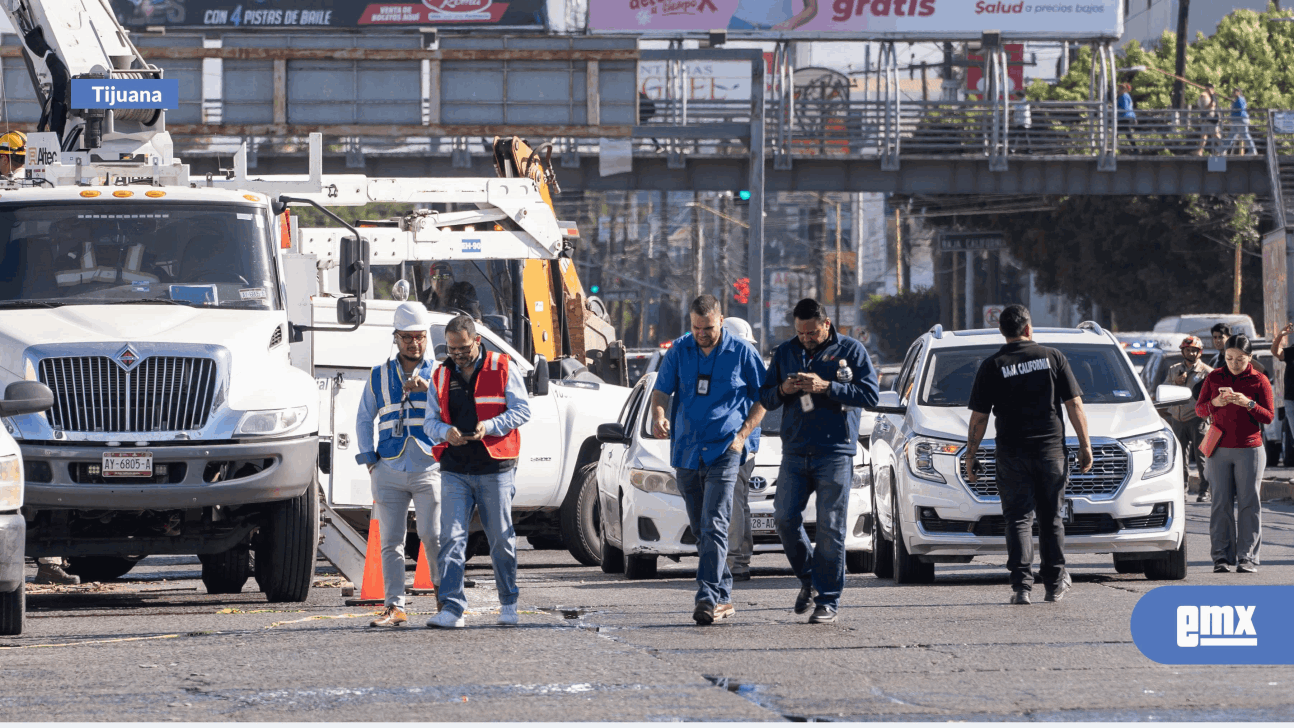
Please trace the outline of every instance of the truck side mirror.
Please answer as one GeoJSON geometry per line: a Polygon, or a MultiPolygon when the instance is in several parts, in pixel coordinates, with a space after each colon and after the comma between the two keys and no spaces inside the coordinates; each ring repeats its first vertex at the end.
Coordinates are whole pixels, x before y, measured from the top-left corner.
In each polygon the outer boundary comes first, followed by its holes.
{"type": "Polygon", "coordinates": [[[343,237],[340,244],[340,256],[339,285],[341,293],[347,296],[362,297],[369,287],[369,266],[370,248],[369,243],[365,238],[343,237]]]}
{"type": "Polygon", "coordinates": [[[338,300],[337,309],[337,318],[339,323],[355,326],[363,324],[366,317],[366,305],[364,301],[357,298],[344,298],[338,300]]]}
{"type": "Polygon", "coordinates": [[[48,386],[39,382],[23,380],[11,383],[5,389],[4,401],[0,401],[0,416],[11,417],[45,411],[54,405],[54,395],[48,386]]]}
{"type": "Polygon", "coordinates": [[[536,355],[534,359],[534,371],[532,375],[532,389],[531,394],[534,396],[546,396],[549,392],[549,369],[547,359],[542,355],[536,355]]]}

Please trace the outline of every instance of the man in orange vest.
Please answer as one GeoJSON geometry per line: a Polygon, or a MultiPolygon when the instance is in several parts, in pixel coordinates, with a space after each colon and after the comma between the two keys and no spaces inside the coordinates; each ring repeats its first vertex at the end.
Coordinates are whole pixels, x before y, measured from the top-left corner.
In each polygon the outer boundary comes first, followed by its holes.
{"type": "Polygon", "coordinates": [[[463,589],[468,529],[473,506],[477,509],[489,543],[500,605],[499,625],[517,625],[516,538],[511,515],[512,499],[515,493],[514,478],[520,447],[519,427],[531,418],[522,369],[502,353],[483,350],[473,319],[461,314],[446,324],[445,335],[449,358],[431,375],[435,398],[429,398],[424,428],[434,445],[433,452],[440,464],[442,497],[441,544],[437,561],[441,572],[440,597],[445,606],[427,622],[427,627],[460,628],[465,625],[463,613],[467,605],[463,589]]]}

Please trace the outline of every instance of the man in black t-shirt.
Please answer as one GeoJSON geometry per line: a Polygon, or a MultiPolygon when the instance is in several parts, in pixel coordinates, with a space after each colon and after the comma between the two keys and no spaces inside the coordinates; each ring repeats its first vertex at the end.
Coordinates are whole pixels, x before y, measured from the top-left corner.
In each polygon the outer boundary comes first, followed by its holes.
{"type": "Polygon", "coordinates": [[[1012,604],[1029,604],[1034,577],[1032,527],[1036,511],[1039,526],[1040,576],[1046,588],[1046,601],[1060,601],[1071,584],[1064,559],[1064,493],[1068,478],[1063,411],[1067,411],[1079,441],[1078,463],[1085,474],[1092,467],[1093,455],[1079,387],[1062,352],[1033,342],[1030,315],[1026,307],[1016,304],[1003,309],[998,327],[1008,343],[981,364],[972,387],[966,465],[967,482],[977,481],[975,457],[986,430],[990,413],[995,416],[996,480],[1005,521],[1012,604]]]}

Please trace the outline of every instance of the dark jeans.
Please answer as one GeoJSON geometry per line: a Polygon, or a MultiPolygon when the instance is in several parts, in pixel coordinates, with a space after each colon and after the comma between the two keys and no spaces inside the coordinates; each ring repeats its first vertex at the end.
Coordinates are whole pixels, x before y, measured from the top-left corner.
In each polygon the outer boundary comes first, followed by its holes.
{"type": "Polygon", "coordinates": [[[1181,443],[1185,455],[1183,459],[1183,469],[1186,475],[1190,475],[1186,464],[1193,459],[1197,466],[1200,482],[1200,493],[1208,492],[1209,482],[1206,475],[1205,458],[1198,448],[1203,439],[1205,428],[1204,421],[1198,418],[1185,422],[1174,419],[1169,420],[1172,429],[1181,443]]]}
{"type": "Polygon", "coordinates": [[[702,463],[699,469],[676,468],[678,488],[684,500],[692,532],[696,537],[699,560],[697,575],[698,590],[695,602],[708,602],[715,605],[731,602],[732,577],[727,561],[729,520],[732,512],[733,492],[741,462],[741,454],[726,448],[724,452],[709,464],[702,463]]]}
{"type": "Polygon", "coordinates": [[[819,592],[815,600],[817,605],[836,609],[845,583],[845,545],[848,500],[852,481],[852,457],[847,455],[807,457],[783,454],[774,501],[776,528],[794,574],[805,584],[811,584],[819,592]],[[810,495],[816,493],[815,544],[811,544],[803,525],[803,513],[810,495]]]}
{"type": "Polygon", "coordinates": [[[1032,529],[1036,512],[1039,529],[1039,547],[1041,566],[1038,576],[1048,588],[1058,587],[1065,577],[1063,502],[1068,476],[1064,451],[1047,454],[1007,454],[999,450],[996,457],[997,486],[1006,523],[1006,537],[1011,587],[1015,590],[1031,590],[1034,580],[1032,565],[1034,555],[1032,529]]]}

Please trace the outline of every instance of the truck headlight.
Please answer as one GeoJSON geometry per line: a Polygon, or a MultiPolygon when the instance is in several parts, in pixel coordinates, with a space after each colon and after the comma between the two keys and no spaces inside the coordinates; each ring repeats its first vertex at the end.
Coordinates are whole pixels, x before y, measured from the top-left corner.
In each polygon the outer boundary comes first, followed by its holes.
{"type": "Polygon", "coordinates": [[[853,471],[852,488],[857,489],[865,487],[870,487],[872,483],[872,476],[870,466],[866,464],[854,465],[853,471]]]}
{"type": "Polygon", "coordinates": [[[630,482],[632,486],[645,492],[655,492],[676,495],[680,495],[675,478],[665,473],[635,469],[630,471],[630,482]]]}
{"type": "Polygon", "coordinates": [[[21,507],[23,502],[23,489],[24,485],[21,456],[17,455],[0,458],[0,511],[13,511],[21,507]]]}
{"type": "Polygon", "coordinates": [[[1152,462],[1143,474],[1142,479],[1147,479],[1159,476],[1169,472],[1173,469],[1175,462],[1175,437],[1171,430],[1165,429],[1155,433],[1128,439],[1122,441],[1125,447],[1132,453],[1143,451],[1149,451],[1152,455],[1152,462]]]}
{"type": "Polygon", "coordinates": [[[235,431],[235,435],[250,435],[259,436],[283,434],[294,429],[303,423],[306,417],[307,406],[296,407],[274,410],[248,411],[243,415],[235,431]]]}
{"type": "Polygon", "coordinates": [[[963,448],[963,443],[923,438],[917,438],[909,442],[906,447],[907,458],[911,472],[918,477],[923,479],[942,483],[946,483],[945,478],[935,469],[935,455],[949,455],[954,456],[963,448]]]}

